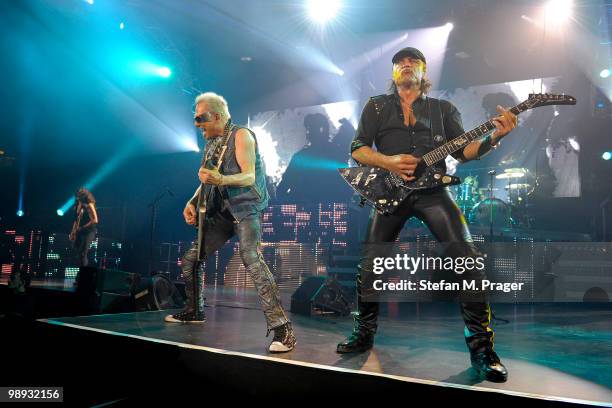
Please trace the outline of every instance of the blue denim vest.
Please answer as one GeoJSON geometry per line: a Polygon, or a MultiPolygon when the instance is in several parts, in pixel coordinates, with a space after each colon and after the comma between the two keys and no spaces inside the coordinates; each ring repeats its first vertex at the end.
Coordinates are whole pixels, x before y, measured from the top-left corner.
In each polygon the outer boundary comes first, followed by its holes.
{"type": "Polygon", "coordinates": [[[268,206],[269,196],[266,185],[265,178],[265,166],[259,153],[258,144],[254,132],[247,128],[238,126],[234,126],[227,143],[227,149],[224,155],[224,159],[220,171],[224,175],[232,175],[240,173],[241,170],[236,158],[235,136],[239,129],[245,129],[250,132],[255,140],[255,154],[256,158],[255,167],[255,184],[246,187],[230,186],[222,186],[219,188],[226,204],[229,210],[236,220],[240,221],[249,215],[260,213],[268,206]]]}

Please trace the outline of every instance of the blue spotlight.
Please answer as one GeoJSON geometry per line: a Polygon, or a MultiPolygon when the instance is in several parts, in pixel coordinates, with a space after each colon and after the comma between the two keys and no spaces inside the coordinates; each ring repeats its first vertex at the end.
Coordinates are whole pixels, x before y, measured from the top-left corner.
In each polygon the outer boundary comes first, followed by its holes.
{"type": "Polygon", "coordinates": [[[24,187],[23,178],[20,183],[20,187],[18,205],[17,217],[21,217],[24,215],[23,206],[23,193],[24,187]]]}
{"type": "Polygon", "coordinates": [[[126,27],[125,26],[124,22],[120,22],[119,26],[120,30],[122,30],[126,27]]]}
{"type": "Polygon", "coordinates": [[[612,157],[612,152],[608,151],[602,154],[602,159],[607,161],[611,159],[612,157]]]}
{"type": "Polygon", "coordinates": [[[180,140],[180,145],[186,150],[188,151],[201,152],[196,139],[192,137],[185,137],[180,140]]]}
{"type": "Polygon", "coordinates": [[[607,78],[609,77],[611,73],[610,69],[603,69],[599,74],[601,78],[607,78]]]}
{"type": "Polygon", "coordinates": [[[94,4],[94,0],[83,0],[90,5],[93,5],[94,4]]]}
{"type": "MultiPolygon", "coordinates": [[[[83,186],[89,190],[91,190],[96,186],[105,178],[110,174],[128,157],[133,153],[136,148],[137,144],[135,140],[131,140],[124,145],[119,152],[108,161],[101,166],[98,170],[83,186]]],[[[65,201],[65,202],[57,211],[58,216],[63,216],[74,204],[74,196],[72,196],[65,201]]]]}
{"type": "Polygon", "coordinates": [[[139,74],[143,75],[160,77],[164,78],[168,78],[173,74],[170,68],[166,66],[160,65],[148,61],[139,61],[133,61],[133,69],[139,74]]]}
{"type": "Polygon", "coordinates": [[[160,67],[157,71],[158,75],[162,77],[167,78],[171,76],[171,70],[167,67],[160,67]]]}
{"type": "Polygon", "coordinates": [[[308,14],[311,20],[316,23],[321,24],[325,24],[333,20],[336,16],[342,5],[340,0],[308,0],[307,3],[308,14]]]}

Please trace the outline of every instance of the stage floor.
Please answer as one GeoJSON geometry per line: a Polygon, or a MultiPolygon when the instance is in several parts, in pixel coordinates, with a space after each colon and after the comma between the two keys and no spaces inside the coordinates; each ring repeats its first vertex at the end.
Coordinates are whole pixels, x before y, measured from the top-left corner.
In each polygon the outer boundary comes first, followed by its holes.
{"type": "Polygon", "coordinates": [[[265,351],[271,338],[266,338],[265,321],[252,291],[220,288],[207,290],[207,322],[202,325],[165,324],[162,319],[168,312],[163,311],[47,319],[41,321],[81,329],[211,352],[306,366],[313,368],[387,377],[399,381],[470,389],[476,391],[490,391],[533,398],[612,406],[612,307],[608,305],[590,306],[582,304],[499,305],[493,307],[497,316],[511,321],[506,324],[496,324],[496,350],[509,370],[509,380],[502,384],[478,380],[469,364],[469,356],[462,336],[463,328],[457,305],[408,304],[390,305],[381,319],[375,346],[368,354],[338,355],[334,348],[352,329],[352,318],[291,316],[298,340],[297,348],[288,354],[272,355],[265,351]]]}

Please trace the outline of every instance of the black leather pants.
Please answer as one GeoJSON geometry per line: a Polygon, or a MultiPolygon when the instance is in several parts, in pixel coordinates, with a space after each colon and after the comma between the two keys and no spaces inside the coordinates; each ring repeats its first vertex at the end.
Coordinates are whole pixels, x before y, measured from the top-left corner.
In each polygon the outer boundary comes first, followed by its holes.
{"type": "MultiPolygon", "coordinates": [[[[360,328],[371,333],[375,333],[377,328],[377,318],[379,311],[379,304],[375,302],[368,302],[364,300],[364,292],[370,285],[366,282],[372,275],[374,253],[368,243],[394,242],[407,220],[414,215],[426,224],[436,239],[443,244],[445,251],[445,256],[456,257],[476,257],[481,255],[473,243],[463,215],[446,188],[441,188],[421,192],[415,192],[406,198],[395,213],[388,215],[383,215],[374,211],[369,223],[357,280],[358,312],[356,319],[360,328]]],[[[465,338],[469,349],[475,351],[493,347],[493,332],[490,326],[491,313],[488,301],[484,299],[479,301],[460,302],[460,308],[465,324],[465,338]]],[[[485,277],[483,272],[480,278],[485,277]]]]}
{"type": "MultiPolygon", "coordinates": [[[[232,214],[226,213],[217,213],[206,220],[204,239],[204,253],[206,258],[219,249],[234,235],[238,235],[240,246],[240,256],[247,271],[254,282],[267,323],[268,331],[288,323],[288,319],[281,304],[280,292],[275,282],[274,277],[266,264],[260,251],[261,237],[260,214],[249,215],[236,224],[233,220],[232,214]]],[[[202,313],[204,308],[202,265],[198,265],[197,258],[197,241],[183,256],[181,266],[187,298],[186,307],[188,311],[196,310],[202,313]]]]}

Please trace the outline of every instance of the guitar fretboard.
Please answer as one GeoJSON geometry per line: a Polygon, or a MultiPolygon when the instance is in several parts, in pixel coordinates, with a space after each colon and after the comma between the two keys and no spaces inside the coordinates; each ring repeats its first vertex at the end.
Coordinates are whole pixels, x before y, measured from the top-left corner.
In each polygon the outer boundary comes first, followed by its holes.
{"type": "MultiPolygon", "coordinates": [[[[455,138],[424,155],[423,158],[427,166],[430,166],[445,159],[449,155],[464,148],[473,141],[478,139],[496,128],[492,120],[490,120],[477,127],[455,138]]],[[[516,115],[532,107],[525,101],[511,108],[510,111],[516,115]]]]}

